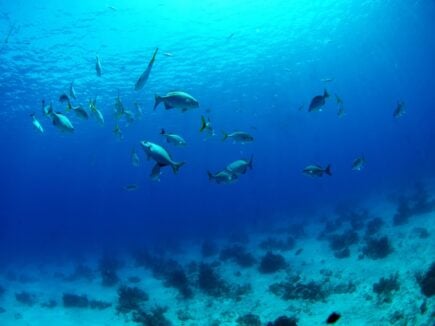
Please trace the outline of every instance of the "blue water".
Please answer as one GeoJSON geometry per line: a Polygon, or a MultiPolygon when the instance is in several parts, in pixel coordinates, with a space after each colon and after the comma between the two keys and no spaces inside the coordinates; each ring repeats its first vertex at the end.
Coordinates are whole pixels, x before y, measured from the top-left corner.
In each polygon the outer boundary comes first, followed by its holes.
{"type": "Polygon", "coordinates": [[[2,37],[0,56],[0,131],[1,153],[0,239],[3,257],[29,252],[48,253],[65,250],[86,249],[92,246],[126,246],[163,240],[200,239],[215,233],[226,234],[258,224],[267,224],[281,218],[305,220],[342,202],[357,202],[373,195],[399,191],[419,180],[431,180],[435,171],[434,130],[435,6],[433,1],[247,1],[91,1],[44,1],[40,3],[25,0],[0,2],[0,30],[2,37]],[[59,95],[67,91],[72,80],[78,97],[73,103],[87,106],[88,99],[95,98],[107,121],[102,128],[94,118],[84,122],[69,114],[75,126],[75,134],[61,134],[41,112],[40,100],[53,101],[56,110],[64,111],[64,105],[58,102],[59,95]],[[146,160],[139,145],[142,139],[163,145],[177,161],[187,162],[176,176],[166,167],[159,183],[148,178],[154,162],[146,160]],[[152,109],[155,93],[164,94],[172,90],[183,90],[198,98],[200,109],[183,113],[177,110],[152,109]],[[254,157],[254,168],[232,185],[219,185],[209,182],[206,171],[217,172],[235,159],[254,157]],[[131,125],[120,121],[125,138],[119,141],[111,130],[115,127],[114,104],[118,91],[125,106],[132,111],[137,100],[145,111],[142,118],[131,125]],[[248,131],[256,138],[252,144],[221,142],[221,131],[248,131]],[[156,46],[159,51],[149,79],[143,90],[134,92],[134,84],[147,65],[156,46]],[[302,174],[303,167],[313,163],[332,166],[333,176],[310,178],[302,174]],[[323,112],[307,112],[312,96],[323,93],[324,87],[331,93],[323,112]],[[182,135],[189,143],[184,149],[166,143],[159,134],[160,128],[182,135]],[[199,132],[201,114],[209,116],[218,134],[209,140],[199,132]],[[368,163],[361,172],[352,171],[351,162],[363,153],[368,163]],[[406,114],[399,119],[393,119],[393,111],[400,100],[406,102],[406,114]],[[34,130],[29,116],[33,111],[45,129],[43,136],[34,130]],[[338,94],[344,101],[346,116],[338,118],[334,94],[338,94]],[[134,146],[142,159],[140,168],[131,166],[130,153],[134,146]],[[95,57],[97,53],[101,60],[103,72],[101,78],[95,74],[95,57]],[[131,182],[139,185],[138,191],[127,192],[122,188],[131,182]],[[325,78],[334,78],[332,82],[321,82],[325,78]]]}

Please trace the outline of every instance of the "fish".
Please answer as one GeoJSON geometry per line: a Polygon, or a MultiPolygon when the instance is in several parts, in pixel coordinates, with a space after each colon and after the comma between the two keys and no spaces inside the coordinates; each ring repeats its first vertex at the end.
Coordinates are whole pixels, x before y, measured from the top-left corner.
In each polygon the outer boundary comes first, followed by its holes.
{"type": "Polygon", "coordinates": [[[59,100],[61,103],[65,103],[65,102],[69,103],[70,101],[70,100],[67,94],[63,93],[65,94],[61,94],[59,98],[59,100]]]}
{"type": "Polygon", "coordinates": [[[172,168],[174,174],[177,174],[179,170],[186,162],[177,162],[173,160],[167,150],[161,146],[157,144],[147,141],[141,141],[140,144],[149,160],[150,159],[154,160],[156,163],[153,168],[151,174],[151,178],[154,180],[159,180],[160,170],[162,167],[169,166],[172,168]]]}
{"type": "Polygon", "coordinates": [[[346,110],[345,112],[344,106],[339,106],[339,108],[337,112],[337,116],[340,118],[346,115],[346,110]]]}
{"type": "Polygon", "coordinates": [[[77,117],[82,119],[84,120],[88,120],[89,116],[87,112],[81,105],[74,107],[69,103],[68,108],[74,112],[77,117]]]}
{"type": "Polygon", "coordinates": [[[199,103],[194,97],[187,93],[179,91],[176,91],[168,93],[164,96],[155,95],[154,111],[160,103],[164,103],[165,109],[168,110],[174,108],[179,108],[184,112],[188,110],[197,108],[199,107],[199,103]]]}
{"type": "Polygon", "coordinates": [[[309,112],[321,111],[323,106],[325,105],[326,99],[330,96],[325,88],[323,95],[318,95],[312,98],[308,111],[309,112]]]}
{"type": "Polygon", "coordinates": [[[118,124],[116,124],[113,130],[113,132],[115,135],[116,136],[121,140],[123,139],[123,134],[121,129],[118,124]]]}
{"type": "Polygon", "coordinates": [[[233,183],[238,180],[238,176],[226,170],[222,170],[214,174],[209,171],[207,171],[209,181],[213,181],[218,184],[229,184],[233,183]]]}
{"type": "Polygon", "coordinates": [[[322,177],[324,173],[330,176],[332,175],[332,174],[330,165],[327,165],[326,168],[322,168],[321,166],[317,165],[308,165],[308,166],[304,168],[303,173],[310,176],[315,177],[322,177]]]}
{"type": "Polygon", "coordinates": [[[338,106],[337,116],[340,118],[344,116],[346,114],[343,101],[337,94],[335,94],[336,100],[336,102],[338,106]]]}
{"type": "Polygon", "coordinates": [[[199,130],[200,132],[204,132],[202,131],[206,130],[209,136],[214,136],[215,134],[214,130],[211,123],[210,118],[207,119],[203,116],[201,116],[201,126],[199,130]]]}
{"type": "Polygon", "coordinates": [[[226,170],[232,174],[236,175],[237,176],[244,174],[249,170],[253,168],[253,155],[249,160],[245,160],[243,159],[237,160],[227,165],[226,170]]]}
{"type": "Polygon", "coordinates": [[[130,154],[131,160],[131,164],[136,167],[138,167],[140,164],[140,160],[138,155],[134,147],[133,147],[131,151],[131,156],[130,154]]]}
{"type": "Polygon", "coordinates": [[[154,63],[158,50],[158,48],[156,48],[152,57],[148,64],[148,65],[146,69],[141,75],[137,81],[135,85],[135,90],[137,91],[143,88],[146,83],[148,79],[154,63]]]}
{"type": "Polygon", "coordinates": [[[69,95],[72,99],[76,99],[77,98],[75,90],[73,84],[73,82],[70,83],[69,91],[69,95]]]}
{"type": "Polygon", "coordinates": [[[396,107],[396,108],[393,113],[393,117],[395,118],[399,118],[403,116],[405,112],[405,103],[403,101],[399,101],[396,107]]]}
{"type": "Polygon", "coordinates": [[[41,124],[37,119],[34,113],[30,114],[30,115],[32,118],[32,123],[36,130],[40,132],[40,133],[44,133],[44,130],[41,124]]]}
{"type": "Polygon", "coordinates": [[[73,133],[74,131],[74,127],[70,120],[66,116],[59,112],[54,112],[52,108],[50,108],[50,110],[48,114],[52,120],[53,125],[59,129],[61,131],[65,133],[73,133]]]}
{"type": "Polygon", "coordinates": [[[139,188],[137,184],[129,184],[125,186],[122,188],[126,191],[134,191],[138,189],[139,188]]]}
{"type": "Polygon", "coordinates": [[[99,77],[101,77],[102,73],[102,69],[100,60],[98,54],[96,57],[96,65],[95,63],[96,75],[99,77]]]}
{"type": "Polygon", "coordinates": [[[123,104],[120,98],[119,91],[118,89],[118,94],[116,99],[115,100],[115,106],[116,118],[120,119],[125,112],[125,109],[123,104]]]}
{"type": "Polygon", "coordinates": [[[135,118],[133,112],[129,110],[125,110],[124,112],[124,116],[128,124],[132,124],[135,120],[135,118]]]}
{"type": "Polygon", "coordinates": [[[360,156],[353,161],[352,166],[352,170],[360,171],[364,166],[366,164],[366,160],[365,160],[364,156],[360,156]]]}
{"type": "Polygon", "coordinates": [[[234,131],[236,132],[229,133],[223,132],[223,139],[221,140],[225,141],[227,139],[232,139],[234,143],[235,142],[240,142],[242,143],[251,142],[254,140],[253,136],[246,132],[240,131],[234,131]]]}
{"type": "Polygon", "coordinates": [[[324,78],[320,79],[321,82],[328,83],[334,81],[334,78],[324,78]]]}
{"type": "Polygon", "coordinates": [[[167,142],[177,146],[184,146],[187,144],[185,140],[180,136],[176,134],[167,133],[162,127],[160,134],[165,137],[167,142]]]}
{"type": "Polygon", "coordinates": [[[298,248],[300,249],[296,250],[295,255],[296,256],[300,255],[303,251],[303,248],[298,248]]]}
{"type": "Polygon", "coordinates": [[[41,101],[42,107],[42,112],[44,116],[48,116],[51,111],[53,111],[53,107],[51,102],[48,106],[47,104],[46,106],[45,101],[44,99],[41,101]]]}
{"type": "Polygon", "coordinates": [[[163,54],[168,57],[172,57],[173,55],[173,54],[169,52],[167,52],[163,53],[163,54]]]}
{"type": "Polygon", "coordinates": [[[91,112],[97,120],[101,125],[104,125],[104,117],[100,110],[96,107],[96,99],[92,100],[89,100],[89,108],[91,112]]]}
{"type": "Polygon", "coordinates": [[[136,119],[140,119],[142,117],[143,113],[141,105],[137,102],[134,102],[134,105],[136,113],[136,115],[135,113],[136,119]]]}
{"type": "Polygon", "coordinates": [[[326,321],[326,324],[333,324],[338,321],[341,317],[341,315],[335,312],[331,313],[328,317],[326,321]]]}

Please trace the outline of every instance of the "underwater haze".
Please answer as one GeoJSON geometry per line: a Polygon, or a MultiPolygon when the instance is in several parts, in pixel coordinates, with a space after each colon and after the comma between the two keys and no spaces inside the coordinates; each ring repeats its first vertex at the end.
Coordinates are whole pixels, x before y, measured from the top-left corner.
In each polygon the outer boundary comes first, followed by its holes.
{"type": "Polygon", "coordinates": [[[1,183],[0,214],[0,325],[76,325],[77,319],[91,325],[322,325],[333,311],[339,312],[338,325],[433,325],[435,321],[434,293],[435,255],[435,111],[435,1],[425,0],[346,1],[342,0],[277,0],[59,1],[0,0],[0,177],[1,183]],[[301,288],[290,288],[295,281],[301,288]]]}

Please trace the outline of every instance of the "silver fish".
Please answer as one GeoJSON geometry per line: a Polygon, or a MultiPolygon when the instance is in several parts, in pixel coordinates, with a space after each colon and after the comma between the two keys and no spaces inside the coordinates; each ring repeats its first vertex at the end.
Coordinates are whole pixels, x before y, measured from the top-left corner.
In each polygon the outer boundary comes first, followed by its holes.
{"type": "Polygon", "coordinates": [[[326,168],[322,168],[321,166],[317,165],[308,165],[308,166],[304,168],[303,173],[310,176],[315,177],[320,177],[324,175],[322,174],[326,174],[330,176],[332,175],[331,170],[331,166],[329,165],[328,164],[326,168]]]}
{"type": "Polygon", "coordinates": [[[33,112],[30,116],[32,117],[32,123],[36,130],[40,132],[40,133],[44,133],[44,130],[41,124],[37,119],[34,113],[33,112]]]}
{"type": "Polygon", "coordinates": [[[146,83],[148,79],[154,63],[158,50],[158,48],[156,48],[152,57],[146,69],[142,74],[137,81],[135,85],[135,90],[137,91],[143,88],[146,83]]]}
{"type": "Polygon", "coordinates": [[[96,57],[96,65],[95,63],[96,75],[99,77],[101,77],[102,73],[102,69],[100,60],[98,54],[96,57]]]}
{"type": "Polygon", "coordinates": [[[228,133],[230,134],[223,132],[224,135],[222,140],[225,141],[226,139],[230,139],[234,141],[235,142],[240,142],[242,143],[251,142],[254,140],[253,136],[246,132],[240,131],[234,131],[236,132],[228,133]]]}
{"type": "Polygon", "coordinates": [[[155,95],[154,111],[160,103],[164,103],[166,109],[179,108],[184,112],[188,110],[197,108],[199,107],[199,103],[194,97],[187,93],[179,91],[170,92],[163,96],[155,95]]]}
{"type": "Polygon", "coordinates": [[[160,170],[162,167],[169,166],[171,167],[174,173],[177,173],[181,167],[186,163],[184,162],[175,162],[171,157],[169,153],[161,146],[157,144],[147,141],[141,141],[140,144],[144,151],[148,159],[153,159],[156,163],[152,170],[151,176],[153,180],[157,180],[160,174],[160,170]]]}
{"type": "Polygon", "coordinates": [[[366,163],[365,157],[364,156],[360,156],[353,161],[352,166],[352,170],[360,171],[364,166],[366,163]]]}
{"type": "Polygon", "coordinates": [[[162,128],[160,134],[165,137],[167,142],[172,144],[176,146],[184,146],[187,144],[185,140],[180,136],[176,134],[168,133],[163,129],[162,128]]]}
{"type": "Polygon", "coordinates": [[[207,171],[208,177],[209,177],[209,181],[213,181],[217,183],[218,184],[229,184],[233,183],[238,180],[238,176],[226,170],[222,170],[214,174],[209,171],[207,171]]]}

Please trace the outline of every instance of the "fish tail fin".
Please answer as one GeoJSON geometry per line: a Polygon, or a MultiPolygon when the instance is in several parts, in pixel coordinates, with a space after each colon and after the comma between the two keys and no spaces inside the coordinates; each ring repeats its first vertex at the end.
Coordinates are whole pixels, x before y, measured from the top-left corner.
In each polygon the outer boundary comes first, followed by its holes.
{"type": "Polygon", "coordinates": [[[325,173],[330,176],[332,176],[331,167],[331,166],[329,163],[325,169],[325,173]]]}
{"type": "Polygon", "coordinates": [[[324,90],[324,96],[323,94],[324,98],[328,98],[330,96],[326,88],[324,90]]]}
{"type": "Polygon", "coordinates": [[[227,133],[223,131],[222,134],[223,132],[223,136],[222,141],[224,141],[228,138],[228,134],[227,133]]]}
{"type": "Polygon", "coordinates": [[[174,163],[172,166],[172,167],[174,174],[177,174],[179,170],[185,163],[186,162],[180,162],[178,163],[174,163]]]}
{"type": "Polygon", "coordinates": [[[209,171],[207,171],[208,177],[210,182],[213,178],[213,174],[209,171]]]}
{"type": "Polygon", "coordinates": [[[160,134],[163,135],[166,133],[165,129],[163,128],[161,128],[160,134]]]}
{"type": "Polygon", "coordinates": [[[153,110],[155,110],[159,104],[163,101],[162,97],[156,94],[155,97],[155,101],[154,105],[153,110]]]}
{"type": "Polygon", "coordinates": [[[206,120],[204,116],[201,116],[201,126],[199,130],[201,133],[206,127],[206,120]]]}

